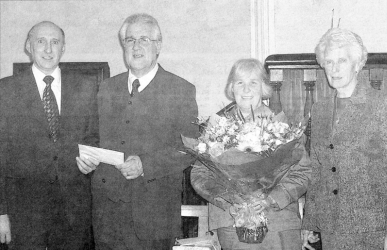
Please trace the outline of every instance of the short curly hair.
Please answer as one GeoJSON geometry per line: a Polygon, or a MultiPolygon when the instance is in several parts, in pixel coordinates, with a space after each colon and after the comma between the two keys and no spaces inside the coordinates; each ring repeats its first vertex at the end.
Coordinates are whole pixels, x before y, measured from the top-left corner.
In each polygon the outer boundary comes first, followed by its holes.
{"type": "Polygon", "coordinates": [[[319,64],[323,67],[325,62],[325,53],[327,49],[332,49],[345,47],[347,46],[352,48],[352,53],[351,55],[353,60],[360,63],[360,70],[365,64],[367,60],[368,53],[366,48],[363,44],[363,42],[360,36],[348,30],[339,28],[332,28],[327,31],[321,38],[315,49],[316,59],[319,64]]]}

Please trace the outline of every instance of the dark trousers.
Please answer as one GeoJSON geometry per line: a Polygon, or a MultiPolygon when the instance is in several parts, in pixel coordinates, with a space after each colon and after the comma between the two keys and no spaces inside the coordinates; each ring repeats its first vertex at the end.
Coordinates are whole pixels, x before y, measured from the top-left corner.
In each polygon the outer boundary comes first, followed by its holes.
{"type": "Polygon", "coordinates": [[[131,214],[131,204],[120,201],[114,202],[107,198],[103,200],[99,197],[94,197],[94,199],[98,199],[98,206],[93,206],[93,220],[94,238],[96,250],[171,250],[175,239],[166,239],[156,240],[152,239],[152,235],[149,235],[149,240],[140,240],[136,235],[133,220],[131,214]]]}
{"type": "MultiPolygon", "coordinates": [[[[23,212],[23,214],[10,214],[11,228],[11,242],[8,246],[9,250],[66,250],[87,250],[91,249],[91,225],[88,225],[84,228],[72,228],[69,223],[65,210],[65,204],[62,197],[59,184],[58,183],[54,183],[49,191],[48,196],[38,201],[42,203],[43,208],[38,211],[33,210],[23,212]],[[28,219],[22,219],[25,221],[16,221],[21,218],[30,218],[28,219]],[[18,226],[13,227],[13,222],[17,223],[18,226]],[[31,224],[33,222],[34,227],[26,226],[31,224]]],[[[83,216],[91,216],[86,214],[83,216]]]]}

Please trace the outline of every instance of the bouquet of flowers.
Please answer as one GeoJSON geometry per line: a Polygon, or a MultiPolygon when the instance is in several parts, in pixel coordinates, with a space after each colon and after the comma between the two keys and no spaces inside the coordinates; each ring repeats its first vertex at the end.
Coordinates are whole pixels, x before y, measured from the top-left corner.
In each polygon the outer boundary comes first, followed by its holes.
{"type": "Polygon", "coordinates": [[[305,128],[301,123],[296,126],[290,126],[286,123],[277,121],[271,117],[259,117],[249,121],[235,117],[218,117],[211,122],[205,122],[200,138],[195,139],[182,136],[186,151],[192,155],[213,173],[217,185],[221,186],[222,192],[215,194],[230,203],[235,204],[230,212],[234,219],[239,241],[251,243],[261,243],[268,230],[267,225],[267,219],[264,213],[256,214],[252,206],[252,200],[240,203],[241,199],[252,192],[260,194],[256,199],[264,199],[293,165],[301,159],[304,151],[302,144],[298,139],[302,136],[305,128]]]}

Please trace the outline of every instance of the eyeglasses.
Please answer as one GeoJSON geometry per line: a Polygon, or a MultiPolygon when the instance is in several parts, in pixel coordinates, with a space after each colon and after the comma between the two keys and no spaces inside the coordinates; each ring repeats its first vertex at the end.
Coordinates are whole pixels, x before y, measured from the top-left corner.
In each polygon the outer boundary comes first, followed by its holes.
{"type": "Polygon", "coordinates": [[[124,46],[128,46],[129,47],[134,46],[137,41],[138,41],[141,46],[148,46],[153,41],[159,41],[157,40],[153,40],[148,37],[144,36],[141,37],[137,39],[130,37],[126,37],[128,38],[123,39],[123,42],[124,46]]]}

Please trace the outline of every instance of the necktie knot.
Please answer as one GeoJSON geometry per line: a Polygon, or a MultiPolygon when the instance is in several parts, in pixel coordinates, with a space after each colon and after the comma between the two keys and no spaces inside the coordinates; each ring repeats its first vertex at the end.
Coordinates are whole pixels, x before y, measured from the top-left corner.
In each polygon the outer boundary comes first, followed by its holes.
{"type": "Polygon", "coordinates": [[[46,76],[45,76],[43,80],[46,84],[46,85],[50,86],[53,81],[54,79],[55,78],[49,75],[48,75],[46,76]]]}
{"type": "Polygon", "coordinates": [[[140,86],[140,83],[138,79],[135,79],[132,83],[132,91],[131,96],[133,97],[135,93],[138,93],[138,90],[140,86]]]}

